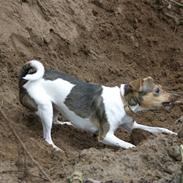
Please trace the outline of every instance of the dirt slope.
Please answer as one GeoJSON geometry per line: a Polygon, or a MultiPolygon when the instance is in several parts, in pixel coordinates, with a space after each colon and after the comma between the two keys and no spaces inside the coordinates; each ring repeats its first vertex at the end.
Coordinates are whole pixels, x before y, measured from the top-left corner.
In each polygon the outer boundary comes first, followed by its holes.
{"type": "MultiPolygon", "coordinates": [[[[1,108],[13,122],[13,127],[21,138],[30,152],[55,182],[66,182],[66,178],[76,170],[82,171],[85,177],[103,181],[112,180],[128,182],[178,182],[181,165],[180,156],[175,154],[183,139],[166,135],[152,136],[139,131],[140,135],[135,137],[140,143],[135,149],[131,150],[114,149],[98,143],[95,138],[90,135],[68,126],[54,126],[53,131],[54,142],[65,151],[65,155],[60,153],[56,153],[42,141],[42,131],[41,126],[37,119],[31,115],[19,104],[17,87],[19,71],[22,66],[27,60],[35,58],[40,59],[48,68],[55,68],[74,75],[86,81],[112,86],[127,82],[138,77],[151,76],[168,90],[179,92],[183,91],[183,8],[172,2],[161,0],[112,0],[108,1],[100,0],[82,0],[78,1],[66,0],[22,0],[16,1],[12,0],[0,1],[0,88],[1,108]]],[[[10,129],[5,119],[0,115],[0,182],[4,183],[27,182],[45,182],[44,178],[38,169],[25,153],[10,129]]],[[[183,121],[175,122],[183,113],[183,106],[176,106],[170,114],[163,111],[156,113],[149,113],[141,119],[141,123],[162,126],[178,132],[183,127],[183,121]]],[[[128,141],[132,140],[127,133],[120,129],[117,134],[120,138],[128,141]]]]}

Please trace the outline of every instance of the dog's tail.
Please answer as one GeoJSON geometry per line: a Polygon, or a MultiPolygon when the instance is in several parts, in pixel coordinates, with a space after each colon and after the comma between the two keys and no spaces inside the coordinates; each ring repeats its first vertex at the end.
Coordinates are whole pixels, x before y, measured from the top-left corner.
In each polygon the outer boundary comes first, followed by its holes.
{"type": "Polygon", "coordinates": [[[32,81],[38,80],[42,78],[45,72],[45,71],[44,67],[42,63],[36,60],[32,60],[30,61],[24,65],[21,71],[20,78],[21,79],[32,81]]]}

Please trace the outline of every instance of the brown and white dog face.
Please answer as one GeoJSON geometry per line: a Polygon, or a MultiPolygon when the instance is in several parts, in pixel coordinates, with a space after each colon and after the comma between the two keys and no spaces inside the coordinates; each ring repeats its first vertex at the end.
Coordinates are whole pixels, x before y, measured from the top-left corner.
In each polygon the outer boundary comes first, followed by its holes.
{"type": "Polygon", "coordinates": [[[177,98],[176,96],[171,93],[169,93],[162,89],[161,85],[155,84],[152,77],[147,77],[147,78],[135,80],[129,83],[129,88],[127,93],[125,97],[128,102],[129,105],[132,105],[139,104],[142,109],[154,109],[163,107],[164,108],[167,110],[171,109],[173,106],[177,98]]]}

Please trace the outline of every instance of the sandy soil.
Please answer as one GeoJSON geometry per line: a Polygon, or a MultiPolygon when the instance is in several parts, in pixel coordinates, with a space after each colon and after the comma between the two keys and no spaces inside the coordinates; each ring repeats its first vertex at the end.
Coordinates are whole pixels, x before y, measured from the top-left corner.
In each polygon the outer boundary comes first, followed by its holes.
{"type": "MultiPolygon", "coordinates": [[[[97,142],[95,137],[68,126],[53,126],[53,141],[66,152],[65,153],[55,152],[42,140],[42,128],[39,120],[20,105],[18,98],[18,77],[20,69],[27,60],[35,58],[40,59],[46,66],[72,74],[86,81],[112,86],[127,82],[138,77],[151,76],[168,90],[179,92],[183,92],[183,8],[168,0],[141,0],[137,1],[129,0],[82,0],[78,1],[66,0],[22,0],[16,1],[12,0],[0,1],[0,99],[1,110],[14,122],[10,124],[20,137],[28,150],[44,169],[54,182],[64,183],[73,172],[78,171],[82,172],[85,179],[92,179],[105,182],[146,183],[176,183],[180,182],[182,164],[178,146],[183,142],[182,137],[163,135],[154,136],[141,131],[134,131],[131,136],[121,129],[116,133],[120,138],[137,144],[137,148],[130,150],[125,150],[108,147],[97,142]]],[[[22,147],[13,134],[6,120],[0,115],[0,183],[32,182],[36,183],[47,182],[39,170],[26,154],[22,147]]],[[[183,120],[176,120],[183,115],[183,106],[177,106],[169,113],[161,111],[155,113],[149,112],[140,119],[140,123],[169,128],[177,132],[183,130],[183,120]]]]}

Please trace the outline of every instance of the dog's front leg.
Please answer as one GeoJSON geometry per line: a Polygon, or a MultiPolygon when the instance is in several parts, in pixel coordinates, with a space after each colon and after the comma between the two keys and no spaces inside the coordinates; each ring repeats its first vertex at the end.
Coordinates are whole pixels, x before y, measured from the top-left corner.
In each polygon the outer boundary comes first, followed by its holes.
{"type": "Polygon", "coordinates": [[[165,128],[159,127],[153,127],[145,125],[138,124],[137,122],[133,122],[135,123],[133,124],[132,129],[142,129],[149,132],[153,134],[164,133],[177,135],[178,134],[174,132],[165,128]]]}
{"type": "Polygon", "coordinates": [[[124,141],[115,136],[113,133],[109,132],[108,132],[104,138],[102,142],[105,144],[111,145],[119,147],[126,149],[135,147],[136,146],[132,144],[124,141]]]}
{"type": "Polygon", "coordinates": [[[42,104],[38,105],[38,110],[36,114],[40,117],[43,128],[43,136],[45,140],[48,144],[52,145],[55,150],[62,150],[56,146],[53,142],[52,140],[51,133],[53,118],[53,109],[52,104],[53,103],[49,102],[45,104],[42,104]]]}

